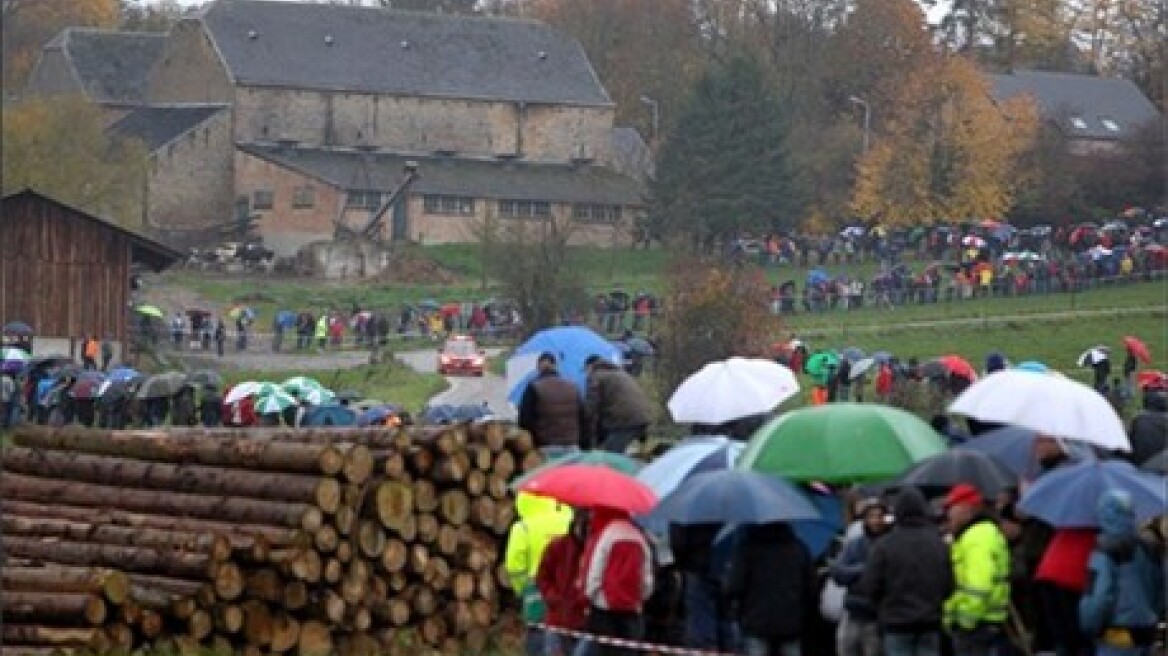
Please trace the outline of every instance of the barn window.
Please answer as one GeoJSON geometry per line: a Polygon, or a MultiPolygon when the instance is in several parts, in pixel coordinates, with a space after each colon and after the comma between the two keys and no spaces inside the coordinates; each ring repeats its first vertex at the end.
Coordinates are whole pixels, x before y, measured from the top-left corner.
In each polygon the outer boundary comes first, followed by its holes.
{"type": "Polygon", "coordinates": [[[274,191],[267,189],[253,191],[252,204],[252,208],[256,210],[269,210],[273,208],[274,204],[274,191]]]}
{"type": "Polygon", "coordinates": [[[382,196],[381,192],[368,190],[349,190],[346,196],[346,208],[353,209],[367,209],[374,210],[380,207],[382,200],[382,196]]]}
{"type": "Polygon", "coordinates": [[[550,203],[546,201],[512,200],[507,199],[498,201],[498,212],[501,217],[505,218],[528,219],[547,219],[551,217],[550,203]]]}
{"type": "Polygon", "coordinates": [[[315,207],[315,188],[311,185],[305,185],[296,188],[294,192],[293,201],[292,205],[293,209],[309,209],[315,207]]]}
{"type": "Polygon", "coordinates": [[[475,203],[473,198],[467,196],[447,195],[429,194],[424,196],[423,202],[425,213],[433,215],[464,216],[472,216],[475,211],[475,203]]]}
{"type": "Polygon", "coordinates": [[[605,223],[610,224],[617,223],[621,220],[622,214],[622,208],[618,205],[596,204],[577,203],[572,206],[572,217],[574,221],[585,223],[605,223]]]}

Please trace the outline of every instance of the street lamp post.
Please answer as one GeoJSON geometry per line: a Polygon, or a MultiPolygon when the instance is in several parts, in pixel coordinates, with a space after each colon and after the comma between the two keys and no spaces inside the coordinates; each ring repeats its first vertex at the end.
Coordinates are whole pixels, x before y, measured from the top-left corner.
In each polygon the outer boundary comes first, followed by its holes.
{"type": "Polygon", "coordinates": [[[651,141],[655,142],[659,134],[659,103],[655,99],[643,94],[640,98],[641,103],[651,108],[651,129],[652,127],[651,141]]]}
{"type": "Polygon", "coordinates": [[[858,96],[853,95],[848,98],[850,102],[861,107],[864,111],[863,126],[863,151],[865,155],[868,151],[870,142],[870,127],[871,109],[869,103],[858,96]]]}

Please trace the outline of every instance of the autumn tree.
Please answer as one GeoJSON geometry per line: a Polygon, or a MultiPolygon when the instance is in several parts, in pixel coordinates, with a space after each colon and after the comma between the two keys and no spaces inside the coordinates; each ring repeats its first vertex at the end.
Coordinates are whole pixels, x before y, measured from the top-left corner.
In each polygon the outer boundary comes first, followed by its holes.
{"type": "Polygon", "coordinates": [[[2,26],[3,83],[6,91],[10,93],[22,88],[45,43],[61,30],[69,26],[86,27],[114,28],[118,25],[120,16],[120,0],[2,0],[2,26]]]}
{"type": "Polygon", "coordinates": [[[105,132],[99,108],[79,98],[58,98],[50,99],[27,99],[3,104],[2,133],[3,150],[0,154],[0,173],[5,194],[30,188],[75,206],[112,219],[128,227],[141,227],[145,167],[147,155],[144,145],[137,141],[112,138],[105,132]]]}
{"type": "Polygon", "coordinates": [[[1019,193],[1032,179],[1022,165],[1024,155],[1033,146],[1039,125],[1037,106],[1027,97],[994,103],[989,82],[966,57],[952,56],[917,71],[902,88],[902,103],[887,120],[884,130],[860,162],[852,207],[859,214],[894,224],[929,222],[944,218],[953,219],[999,217],[1011,209],[1019,193]]]}
{"type": "Polygon", "coordinates": [[[675,121],[691,85],[705,70],[706,62],[702,37],[698,32],[688,0],[523,0],[529,15],[549,23],[579,41],[616,106],[616,124],[638,126],[643,134],[652,136],[653,124],[652,102],[657,103],[660,131],[663,135],[675,121]]]}
{"type": "Polygon", "coordinates": [[[157,0],[144,2],[137,0],[121,0],[120,21],[120,29],[128,31],[151,32],[165,32],[184,15],[184,6],[176,0],[157,0]]]}
{"type": "Polygon", "coordinates": [[[686,258],[677,260],[670,269],[667,292],[663,300],[663,313],[658,330],[659,362],[658,371],[663,389],[673,390],[687,377],[709,362],[736,356],[765,357],[781,327],[779,318],[769,312],[767,302],[770,286],[764,273],[758,268],[714,264],[686,258]]]}
{"type": "Polygon", "coordinates": [[[801,209],[788,154],[789,122],[773,89],[767,84],[757,60],[741,55],[711,70],[697,85],[661,152],[655,180],[651,183],[651,223],[656,234],[667,239],[682,237],[697,248],[708,248],[744,231],[757,232],[789,227],[797,220],[801,209]]]}

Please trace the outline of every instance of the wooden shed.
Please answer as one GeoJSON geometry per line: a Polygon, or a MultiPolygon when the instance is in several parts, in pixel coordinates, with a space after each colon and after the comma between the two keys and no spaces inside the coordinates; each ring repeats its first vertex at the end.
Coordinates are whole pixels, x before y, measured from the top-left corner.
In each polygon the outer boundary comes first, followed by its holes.
{"type": "Polygon", "coordinates": [[[179,252],[98,217],[30,190],[26,190],[0,198],[0,322],[19,321],[30,324],[38,338],[76,338],[89,335],[123,341],[127,334],[132,269],[136,264],[159,272],[182,258],[179,252]]]}

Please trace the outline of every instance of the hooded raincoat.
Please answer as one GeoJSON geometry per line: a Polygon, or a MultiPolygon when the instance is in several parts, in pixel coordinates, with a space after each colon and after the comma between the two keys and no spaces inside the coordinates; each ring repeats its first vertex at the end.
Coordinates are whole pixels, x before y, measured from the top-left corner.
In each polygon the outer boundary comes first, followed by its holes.
{"type": "Polygon", "coordinates": [[[511,587],[522,600],[523,620],[530,622],[543,622],[546,610],[535,581],[544,551],[554,538],[566,534],[569,528],[572,514],[569,508],[552,499],[521,492],[515,499],[519,518],[511,528],[507,543],[505,565],[511,587]]]}

